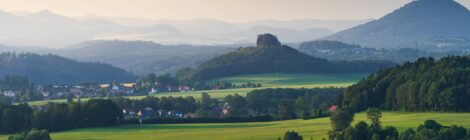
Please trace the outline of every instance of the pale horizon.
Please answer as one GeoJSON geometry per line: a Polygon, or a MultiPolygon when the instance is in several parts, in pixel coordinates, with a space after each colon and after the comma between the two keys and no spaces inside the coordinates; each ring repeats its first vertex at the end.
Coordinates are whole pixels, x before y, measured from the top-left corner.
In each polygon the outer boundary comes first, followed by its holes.
{"type": "MultiPolygon", "coordinates": [[[[158,20],[159,19],[184,20],[201,19],[212,19],[230,22],[245,22],[257,20],[287,20],[308,19],[331,20],[348,20],[377,19],[411,1],[412,0],[360,0],[356,1],[340,0],[170,0],[71,0],[0,0],[0,10],[7,12],[26,12],[33,13],[46,10],[51,12],[70,17],[81,17],[92,14],[100,16],[158,20]]],[[[470,7],[470,0],[458,0],[458,2],[467,7],[470,7]]]]}

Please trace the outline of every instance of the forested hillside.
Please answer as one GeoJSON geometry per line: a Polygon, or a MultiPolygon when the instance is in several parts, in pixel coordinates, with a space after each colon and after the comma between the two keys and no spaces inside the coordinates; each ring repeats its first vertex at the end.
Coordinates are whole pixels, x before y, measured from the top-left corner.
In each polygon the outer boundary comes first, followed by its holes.
{"type": "Polygon", "coordinates": [[[132,41],[110,40],[100,40],[98,41],[91,41],[78,44],[69,48],[58,50],[52,50],[51,53],[65,57],[82,61],[99,62],[106,63],[127,70],[131,71],[136,74],[140,74],[155,73],[160,74],[169,73],[173,73],[179,69],[187,67],[193,67],[216,55],[224,53],[234,49],[234,47],[228,46],[204,46],[182,45],[163,45],[147,41],[132,41]]]}
{"type": "Polygon", "coordinates": [[[415,61],[419,58],[424,57],[433,57],[438,58],[446,56],[450,54],[454,55],[458,55],[465,54],[462,52],[433,52],[410,48],[390,49],[382,49],[368,48],[357,45],[349,44],[338,41],[318,40],[302,43],[299,47],[299,51],[307,54],[314,57],[322,58],[330,60],[385,60],[394,62],[399,63],[403,63],[407,61],[415,61]]]}
{"type": "Polygon", "coordinates": [[[302,53],[286,45],[282,45],[274,35],[269,34],[259,35],[257,42],[257,46],[253,47],[239,48],[239,49],[214,58],[203,63],[195,69],[186,69],[180,70],[177,74],[178,79],[197,81],[236,75],[266,73],[330,73],[353,72],[373,72],[384,67],[393,66],[394,64],[390,62],[378,61],[330,61],[323,59],[315,58],[302,53]]]}
{"type": "Polygon", "coordinates": [[[432,58],[422,58],[413,63],[406,63],[403,65],[392,68],[385,69],[372,75],[347,89],[344,95],[342,105],[344,107],[349,107],[357,111],[361,111],[370,107],[379,107],[390,110],[417,111],[470,111],[470,102],[467,101],[470,97],[470,57],[456,57],[446,57],[436,61],[432,58]]]}
{"type": "Polygon", "coordinates": [[[86,62],[80,62],[53,55],[41,55],[29,53],[15,54],[17,53],[0,53],[0,76],[2,77],[8,75],[22,75],[29,78],[31,82],[38,84],[67,84],[74,83],[81,81],[110,82],[117,81],[122,82],[135,81],[136,76],[126,71],[107,64],[86,62]]]}

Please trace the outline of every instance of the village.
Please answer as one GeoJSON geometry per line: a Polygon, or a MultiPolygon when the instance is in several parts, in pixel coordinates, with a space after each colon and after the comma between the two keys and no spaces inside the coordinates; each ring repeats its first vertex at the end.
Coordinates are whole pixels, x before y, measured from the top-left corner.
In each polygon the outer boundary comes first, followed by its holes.
{"type": "Polygon", "coordinates": [[[136,96],[154,94],[165,92],[187,92],[195,90],[190,87],[185,85],[179,86],[160,86],[157,84],[153,87],[148,88],[136,87],[136,83],[113,83],[111,84],[106,84],[84,85],[73,85],[69,86],[67,85],[60,85],[38,86],[34,87],[34,90],[25,89],[15,89],[6,90],[2,91],[4,96],[9,98],[14,101],[27,101],[22,97],[25,95],[30,93],[28,92],[33,92],[39,99],[46,100],[63,99],[72,97],[73,98],[92,98],[96,97],[119,96],[136,96]]]}

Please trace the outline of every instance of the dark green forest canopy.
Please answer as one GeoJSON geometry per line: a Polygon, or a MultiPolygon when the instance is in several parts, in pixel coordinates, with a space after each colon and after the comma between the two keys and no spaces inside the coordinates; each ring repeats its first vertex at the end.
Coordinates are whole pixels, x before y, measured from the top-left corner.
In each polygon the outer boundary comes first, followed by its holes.
{"type": "Polygon", "coordinates": [[[177,77],[181,80],[188,81],[200,81],[229,76],[249,74],[272,73],[333,73],[356,72],[374,72],[382,68],[395,65],[394,63],[383,61],[330,61],[323,59],[311,57],[288,46],[281,44],[274,35],[268,34],[258,36],[257,47],[250,47],[240,48],[236,50],[214,58],[204,62],[195,69],[184,69],[177,72],[177,77]]]}
{"type": "Polygon", "coordinates": [[[470,98],[470,56],[452,56],[450,57],[445,57],[437,61],[432,58],[422,58],[413,63],[409,62],[397,67],[385,69],[372,75],[347,89],[343,97],[342,106],[351,108],[357,111],[361,111],[371,107],[379,107],[390,110],[421,111],[470,111],[470,102],[466,101],[470,98]]]}
{"type": "Polygon", "coordinates": [[[80,62],[54,55],[42,55],[30,53],[23,53],[19,54],[13,53],[0,53],[0,75],[1,77],[9,75],[19,75],[26,76],[32,82],[38,84],[74,84],[80,81],[84,81],[105,82],[109,83],[115,81],[124,82],[133,81],[137,78],[133,74],[119,68],[114,67],[110,65],[101,63],[80,62]]]}

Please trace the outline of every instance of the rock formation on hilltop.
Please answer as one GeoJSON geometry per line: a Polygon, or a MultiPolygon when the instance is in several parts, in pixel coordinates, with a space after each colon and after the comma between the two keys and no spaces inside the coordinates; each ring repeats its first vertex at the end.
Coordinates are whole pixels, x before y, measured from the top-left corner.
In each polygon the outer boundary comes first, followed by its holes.
{"type": "Polygon", "coordinates": [[[281,45],[280,41],[277,38],[277,37],[271,34],[260,34],[262,35],[258,35],[257,42],[257,46],[260,47],[280,47],[281,45]]]}
{"type": "Polygon", "coordinates": [[[274,35],[270,34],[258,35],[257,47],[251,47],[239,48],[239,49],[214,58],[204,62],[195,69],[187,69],[181,70],[177,73],[177,77],[182,80],[189,81],[202,81],[222,77],[238,75],[269,73],[328,73],[351,72],[372,72],[384,67],[395,65],[393,63],[380,61],[364,61],[344,62],[342,61],[332,62],[322,59],[312,57],[298,51],[286,45],[282,45],[274,35]]]}

